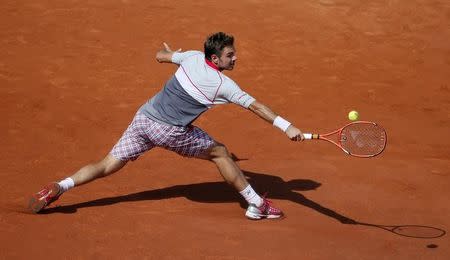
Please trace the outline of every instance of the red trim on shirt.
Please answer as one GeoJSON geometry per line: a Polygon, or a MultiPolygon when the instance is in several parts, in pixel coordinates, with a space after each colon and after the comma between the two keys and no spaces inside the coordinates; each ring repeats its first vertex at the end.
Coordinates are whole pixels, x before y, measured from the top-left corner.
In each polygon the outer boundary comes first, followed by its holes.
{"type": "Polygon", "coordinates": [[[218,93],[220,88],[222,85],[223,81],[222,76],[221,76],[219,71],[217,71],[217,73],[220,79],[220,83],[212,100],[207,97],[193,82],[190,78],[182,65],[180,65],[184,73],[190,82],[194,87],[195,88],[213,105],[218,93]]]}
{"type": "Polygon", "coordinates": [[[245,93],[243,93],[238,99],[238,101],[247,94],[245,93]]]}
{"type": "Polygon", "coordinates": [[[212,103],[215,101],[210,99],[194,84],[186,72],[183,66],[181,64],[180,66],[182,69],[184,73],[192,85],[203,95],[206,99],[212,103]]]}
{"type": "Polygon", "coordinates": [[[208,65],[212,68],[218,71],[219,71],[219,69],[213,62],[208,60],[208,59],[205,58],[205,61],[207,64],[208,65]]]}
{"type": "Polygon", "coordinates": [[[221,81],[218,87],[212,102],[214,102],[216,98],[220,88],[222,86],[223,80],[219,72],[217,72],[219,77],[221,81]]]}
{"type": "Polygon", "coordinates": [[[223,82],[222,78],[219,72],[220,72],[219,68],[211,61],[209,61],[209,60],[205,58],[205,61],[207,65],[208,65],[215,70],[216,70],[221,81],[217,89],[213,99],[212,102],[214,102],[216,98],[220,88],[223,82]]]}

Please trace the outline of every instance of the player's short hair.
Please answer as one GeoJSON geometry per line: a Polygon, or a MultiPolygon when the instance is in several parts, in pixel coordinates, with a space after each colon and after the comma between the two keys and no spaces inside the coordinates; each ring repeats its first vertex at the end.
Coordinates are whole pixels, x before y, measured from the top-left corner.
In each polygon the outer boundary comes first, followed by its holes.
{"type": "Polygon", "coordinates": [[[204,48],[205,58],[209,60],[211,60],[211,56],[214,54],[220,57],[225,47],[234,45],[234,37],[223,32],[218,32],[208,36],[204,44],[204,48]]]}

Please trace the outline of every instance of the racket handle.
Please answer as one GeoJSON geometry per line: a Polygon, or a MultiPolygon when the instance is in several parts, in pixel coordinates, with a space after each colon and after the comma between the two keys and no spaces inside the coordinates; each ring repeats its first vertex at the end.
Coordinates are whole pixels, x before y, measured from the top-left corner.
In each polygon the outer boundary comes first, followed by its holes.
{"type": "Polygon", "coordinates": [[[319,135],[317,134],[307,133],[303,133],[303,137],[304,135],[305,140],[318,139],[319,137],[319,135]]]}

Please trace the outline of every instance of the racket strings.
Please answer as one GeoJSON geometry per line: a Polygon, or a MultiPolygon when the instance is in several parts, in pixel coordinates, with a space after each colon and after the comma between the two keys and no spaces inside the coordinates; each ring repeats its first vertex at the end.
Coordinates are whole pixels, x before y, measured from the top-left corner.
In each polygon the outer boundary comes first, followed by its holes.
{"type": "Polygon", "coordinates": [[[384,150],[386,143],[386,133],[384,129],[376,124],[370,123],[359,122],[359,123],[350,124],[343,129],[341,133],[341,137],[340,141],[343,148],[350,153],[354,155],[365,156],[372,156],[376,155],[380,153],[384,150]]]}

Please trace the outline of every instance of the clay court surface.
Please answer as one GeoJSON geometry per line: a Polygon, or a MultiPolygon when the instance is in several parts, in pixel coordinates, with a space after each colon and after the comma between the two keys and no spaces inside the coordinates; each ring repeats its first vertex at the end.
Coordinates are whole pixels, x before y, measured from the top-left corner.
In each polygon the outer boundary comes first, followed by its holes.
{"type": "Polygon", "coordinates": [[[445,0],[291,0],[167,1],[163,0],[141,1],[17,1],[3,0],[0,4],[0,80],[1,114],[0,259],[42,259],[47,258],[98,259],[450,259],[449,234],[431,239],[404,237],[363,223],[381,225],[422,225],[450,231],[450,76],[450,2],[445,0]],[[348,122],[346,115],[352,109],[359,110],[362,120],[376,121],[388,131],[388,147],[381,156],[370,159],[352,158],[326,142],[291,142],[281,132],[249,112],[234,105],[218,106],[206,113],[195,123],[223,143],[240,159],[238,163],[257,191],[267,194],[288,215],[284,220],[252,222],[244,218],[244,200],[224,183],[213,163],[185,158],[158,148],[149,152],[116,174],[70,191],[41,215],[26,213],[27,197],[49,182],[63,179],[86,164],[103,158],[122,134],[138,108],[160,88],[176,69],[174,65],[156,63],[155,54],[166,40],[173,48],[201,50],[205,36],[218,30],[235,35],[238,61],[234,71],[227,73],[246,91],[298,126],[304,132],[327,132],[348,122]]]}

